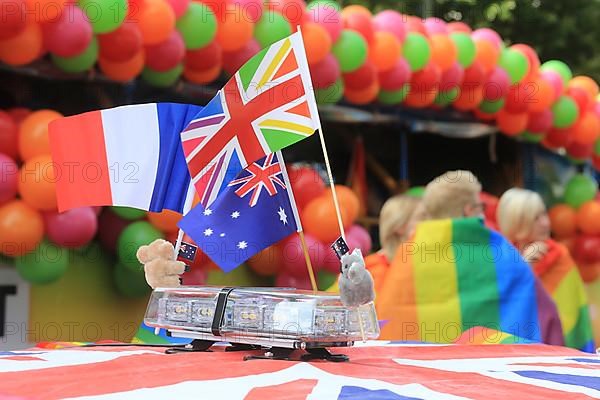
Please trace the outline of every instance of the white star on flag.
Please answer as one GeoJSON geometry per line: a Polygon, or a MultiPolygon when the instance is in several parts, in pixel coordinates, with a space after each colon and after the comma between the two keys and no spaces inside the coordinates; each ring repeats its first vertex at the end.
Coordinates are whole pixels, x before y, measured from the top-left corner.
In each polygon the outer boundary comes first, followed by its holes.
{"type": "Polygon", "coordinates": [[[208,208],[206,208],[203,213],[203,215],[208,216],[212,215],[212,210],[208,208]]]}
{"type": "Polygon", "coordinates": [[[213,230],[210,228],[208,228],[204,230],[204,235],[207,236],[211,236],[213,234],[213,230]]]}
{"type": "Polygon", "coordinates": [[[287,225],[287,216],[284,209],[281,207],[280,206],[278,213],[280,221],[282,221],[284,225],[287,225]]]}
{"type": "Polygon", "coordinates": [[[221,237],[225,237],[225,233],[221,233],[220,236],[221,237]]]}
{"type": "Polygon", "coordinates": [[[242,241],[238,243],[237,247],[242,250],[247,248],[247,244],[248,245],[246,241],[242,241]]]}
{"type": "Polygon", "coordinates": [[[236,219],[240,216],[240,212],[239,211],[235,211],[231,213],[231,218],[236,219]]]}

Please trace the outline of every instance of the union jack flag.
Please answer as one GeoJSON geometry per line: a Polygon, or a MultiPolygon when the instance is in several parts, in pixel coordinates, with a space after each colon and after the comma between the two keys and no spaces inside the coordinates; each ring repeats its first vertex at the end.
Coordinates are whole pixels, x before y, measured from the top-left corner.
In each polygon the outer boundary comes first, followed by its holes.
{"type": "Polygon", "coordinates": [[[254,207],[257,203],[262,189],[266,190],[271,197],[278,194],[276,184],[286,190],[286,186],[281,177],[282,172],[280,163],[274,160],[274,154],[269,154],[266,158],[264,163],[259,163],[255,162],[249,165],[246,169],[248,175],[231,181],[228,186],[242,185],[235,190],[235,194],[242,198],[251,193],[250,202],[250,207],[254,207]]]}
{"type": "Polygon", "coordinates": [[[420,400],[439,399],[443,400],[524,399],[564,399],[575,400],[600,398],[600,361],[597,357],[571,349],[541,345],[491,345],[483,346],[406,344],[380,341],[361,344],[357,347],[332,350],[349,356],[350,362],[337,363],[323,362],[243,361],[244,355],[257,352],[227,352],[217,346],[212,352],[196,353],[165,354],[164,349],[132,347],[33,349],[0,354],[0,399],[92,399],[96,400],[135,399],[219,399],[246,400],[267,399],[296,400],[301,399],[420,400]]]}
{"type": "Polygon", "coordinates": [[[320,125],[315,98],[310,85],[311,81],[301,33],[294,34],[264,49],[249,60],[226,84],[209,103],[190,123],[181,134],[183,148],[190,173],[201,203],[205,207],[210,206],[227,184],[241,170],[254,161],[312,135],[320,125]]]}

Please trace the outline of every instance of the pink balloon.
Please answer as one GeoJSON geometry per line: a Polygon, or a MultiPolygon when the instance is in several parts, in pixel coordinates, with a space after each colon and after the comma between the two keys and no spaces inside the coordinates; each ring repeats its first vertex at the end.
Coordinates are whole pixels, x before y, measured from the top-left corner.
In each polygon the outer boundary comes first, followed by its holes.
{"type": "Polygon", "coordinates": [[[406,24],[406,19],[403,15],[396,11],[392,10],[384,10],[376,15],[372,20],[373,26],[376,31],[384,31],[389,32],[393,34],[397,37],[400,42],[403,42],[406,36],[407,31],[406,24]]]}
{"type": "Polygon", "coordinates": [[[328,32],[331,37],[333,42],[337,41],[343,29],[343,22],[340,13],[331,5],[321,3],[310,9],[306,13],[308,20],[319,24],[328,32]]]}
{"type": "Polygon", "coordinates": [[[429,17],[424,20],[424,24],[426,32],[430,36],[436,34],[448,34],[447,23],[441,19],[434,17],[429,17]]]}
{"type": "Polygon", "coordinates": [[[442,72],[440,83],[440,91],[447,91],[452,89],[461,85],[463,81],[465,72],[464,68],[456,61],[451,67],[442,72]]]}
{"type": "Polygon", "coordinates": [[[510,88],[510,77],[504,69],[500,67],[495,67],[484,86],[484,99],[489,101],[493,101],[501,99],[507,96],[510,88]]]}
{"type": "Polygon", "coordinates": [[[336,82],[340,75],[340,69],[339,64],[337,60],[332,54],[328,54],[323,61],[313,65],[309,66],[311,74],[312,82],[315,89],[319,89],[328,87],[336,82]]]}
{"type": "Polygon", "coordinates": [[[281,271],[276,278],[275,282],[275,286],[280,287],[301,289],[308,290],[312,288],[309,276],[306,274],[305,276],[299,277],[290,274],[285,271],[281,271]]]}
{"type": "Polygon", "coordinates": [[[239,12],[242,18],[247,18],[254,23],[260,20],[263,13],[263,5],[262,1],[258,0],[233,0],[232,3],[236,5],[236,9],[239,9],[239,12]]]}
{"type": "MultiPolygon", "coordinates": [[[[280,245],[283,261],[282,268],[285,273],[297,277],[301,277],[308,276],[308,273],[304,251],[298,235],[292,235],[280,245]]],[[[315,273],[321,268],[325,254],[326,249],[322,243],[310,235],[305,234],[305,239],[313,269],[315,273]]]]}
{"type": "Polygon", "coordinates": [[[185,14],[189,6],[190,2],[190,0],[167,0],[167,2],[171,7],[173,10],[177,19],[181,17],[185,14]]]}
{"type": "Polygon", "coordinates": [[[400,90],[404,85],[410,82],[412,72],[409,65],[404,58],[398,58],[395,65],[391,69],[379,73],[379,80],[381,88],[388,91],[400,90]]]}
{"type": "Polygon", "coordinates": [[[169,37],[169,38],[162,42],[155,45],[146,46],[145,50],[146,58],[146,66],[158,72],[165,72],[175,67],[184,59],[185,53],[185,45],[180,33],[176,30],[174,30],[169,37]]]}
{"type": "Polygon", "coordinates": [[[91,42],[93,33],[91,25],[85,13],[76,5],[67,5],[57,20],[41,24],[43,32],[45,45],[48,51],[58,56],[65,57],[70,57],[79,54],[85,50],[91,42]]]}
{"type": "Polygon", "coordinates": [[[13,159],[4,154],[0,153],[0,205],[15,198],[17,193],[17,189],[19,172],[19,168],[13,159]]]}
{"type": "Polygon", "coordinates": [[[502,40],[499,34],[493,30],[488,28],[482,28],[474,30],[471,36],[473,40],[483,40],[488,41],[494,44],[498,49],[502,49],[502,40]]]}
{"type": "Polygon", "coordinates": [[[246,45],[239,50],[232,52],[223,52],[223,68],[228,74],[233,75],[237,72],[237,70],[253,56],[261,50],[260,46],[256,40],[251,39],[246,45]]]}
{"type": "Polygon", "coordinates": [[[543,110],[545,111],[534,113],[530,113],[528,120],[527,130],[533,133],[542,133],[546,132],[552,128],[553,122],[553,112],[549,109],[543,110]]]}
{"type": "Polygon", "coordinates": [[[91,241],[96,234],[98,226],[96,214],[91,207],[83,207],[69,210],[62,213],[51,212],[44,215],[46,233],[50,240],[62,247],[73,248],[81,247],[91,241]]]}
{"type": "Polygon", "coordinates": [[[364,256],[370,253],[372,247],[372,243],[370,235],[366,229],[359,225],[352,225],[346,232],[346,236],[350,250],[351,252],[355,248],[359,248],[364,256]]]}
{"type": "Polygon", "coordinates": [[[540,72],[541,77],[547,81],[553,86],[554,90],[554,100],[557,100],[562,94],[564,90],[564,84],[561,76],[557,72],[549,70],[545,70],[540,72]]]}

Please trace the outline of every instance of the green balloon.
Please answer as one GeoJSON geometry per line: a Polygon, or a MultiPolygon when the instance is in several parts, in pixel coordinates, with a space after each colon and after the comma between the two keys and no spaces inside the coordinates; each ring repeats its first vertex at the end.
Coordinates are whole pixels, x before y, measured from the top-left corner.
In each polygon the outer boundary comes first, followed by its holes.
{"type": "Polygon", "coordinates": [[[119,263],[114,267],[113,274],[113,278],[116,286],[119,293],[127,297],[135,298],[144,296],[148,294],[152,291],[151,287],[147,284],[144,271],[141,267],[134,271],[123,264],[119,263]]]}
{"type": "Polygon", "coordinates": [[[69,57],[62,57],[52,54],[51,58],[54,64],[63,71],[70,73],[77,73],[86,71],[92,68],[96,62],[98,57],[98,42],[95,35],[86,49],[81,53],[75,56],[69,57]]]}
{"type": "Polygon", "coordinates": [[[534,133],[527,131],[523,131],[520,136],[524,141],[531,143],[539,143],[543,140],[545,136],[544,134],[534,133]]]}
{"type": "Polygon", "coordinates": [[[137,220],[146,217],[146,211],[129,207],[125,207],[115,206],[111,207],[111,211],[117,215],[124,219],[131,220],[137,220]]]}
{"type": "Polygon", "coordinates": [[[344,29],[339,38],[335,43],[332,49],[333,54],[339,62],[341,72],[346,73],[354,71],[363,65],[367,58],[367,44],[364,38],[358,33],[352,30],[344,29]]]}
{"type": "Polygon", "coordinates": [[[23,279],[34,284],[45,284],[53,282],[57,280],[64,275],[69,264],[69,253],[66,249],[44,240],[38,246],[35,250],[20,257],[16,258],[15,263],[16,270],[23,279]]]}
{"type": "Polygon", "coordinates": [[[558,128],[562,129],[567,128],[574,124],[577,120],[579,116],[579,112],[578,107],[576,103],[573,99],[568,96],[562,96],[552,105],[551,109],[553,114],[553,125],[558,128]]]}
{"type": "Polygon", "coordinates": [[[128,11],[128,0],[78,0],[78,5],[86,15],[92,27],[93,32],[96,34],[108,33],[117,29],[124,21],[128,11]]]}
{"type": "Polygon", "coordinates": [[[565,189],[564,198],[566,203],[575,208],[579,208],[582,204],[595,198],[598,190],[598,186],[594,179],[584,174],[577,174],[568,182],[565,189]]]}
{"type": "Polygon", "coordinates": [[[454,43],[457,49],[458,53],[458,61],[464,68],[468,68],[472,64],[475,59],[476,53],[476,47],[474,42],[469,34],[461,32],[450,33],[450,38],[454,43]]]}
{"type": "Polygon", "coordinates": [[[505,48],[502,52],[498,63],[500,67],[504,68],[508,74],[511,80],[511,85],[520,82],[524,78],[527,73],[529,66],[529,62],[526,56],[522,53],[516,50],[509,48],[505,48]]]}
{"type": "Polygon", "coordinates": [[[594,155],[599,156],[600,156],[600,139],[597,139],[594,145],[594,155]]]}
{"type": "Polygon", "coordinates": [[[336,282],[338,278],[338,274],[334,273],[325,270],[321,270],[317,272],[317,286],[319,290],[324,291],[328,289],[336,282]]]}
{"type": "Polygon", "coordinates": [[[340,78],[333,84],[325,88],[315,90],[315,97],[318,105],[334,104],[341,100],[343,96],[344,91],[344,87],[342,79],[340,78]]]}
{"type": "Polygon", "coordinates": [[[335,1],[329,0],[316,0],[311,2],[307,5],[307,10],[311,10],[319,5],[323,5],[323,8],[330,7],[339,12],[341,9],[340,5],[335,1]]]}
{"type": "Polygon", "coordinates": [[[406,37],[402,49],[404,57],[409,64],[410,67],[413,72],[423,69],[429,61],[431,54],[431,50],[427,39],[422,35],[418,33],[409,33],[406,37]]]}
{"type": "Polygon", "coordinates": [[[410,88],[410,84],[405,84],[402,88],[397,90],[391,91],[381,90],[378,94],[378,101],[383,104],[389,105],[393,105],[400,104],[406,97],[408,93],[410,88]]]}
{"type": "Polygon", "coordinates": [[[207,275],[206,285],[223,286],[235,286],[254,287],[267,286],[269,280],[255,274],[247,265],[241,265],[228,273],[226,273],[221,270],[210,270],[207,275]]]}
{"type": "Polygon", "coordinates": [[[442,91],[438,92],[434,101],[435,104],[439,106],[444,107],[448,105],[457,99],[459,94],[459,89],[456,87],[446,91],[442,91]]]}
{"type": "Polygon", "coordinates": [[[183,66],[184,65],[180,64],[175,67],[169,70],[163,72],[159,72],[151,69],[147,67],[144,68],[141,75],[144,80],[150,84],[157,87],[167,87],[171,86],[178,80],[180,76],[183,71],[183,66]]]}
{"type": "Polygon", "coordinates": [[[505,104],[505,100],[503,99],[499,99],[497,100],[484,100],[480,103],[479,108],[479,110],[485,113],[492,114],[493,114],[499,111],[503,108],[505,104]]]}
{"type": "Polygon", "coordinates": [[[191,50],[198,49],[207,45],[212,42],[216,35],[217,29],[217,20],[212,10],[206,4],[195,2],[191,2],[185,14],[177,20],[176,27],[183,39],[186,49],[191,50]]]}
{"type": "Polygon", "coordinates": [[[254,30],[254,37],[261,46],[263,48],[267,47],[278,41],[283,39],[291,34],[292,30],[291,26],[281,13],[274,11],[263,13],[261,19],[256,24],[254,30]]]}
{"type": "Polygon", "coordinates": [[[540,71],[553,71],[558,73],[561,77],[565,86],[567,85],[569,81],[574,77],[571,70],[567,64],[561,61],[557,60],[551,60],[544,63],[540,66],[540,71]]]}
{"type": "Polygon", "coordinates": [[[163,237],[163,234],[146,221],[137,221],[127,226],[121,233],[117,241],[117,254],[120,261],[122,263],[127,267],[133,270],[137,270],[141,267],[136,255],[138,249],[143,245],[147,245],[155,240],[163,237]]]}
{"type": "Polygon", "coordinates": [[[416,186],[408,189],[404,194],[407,195],[414,197],[418,197],[419,198],[423,197],[425,191],[425,187],[421,186],[416,186]]]}

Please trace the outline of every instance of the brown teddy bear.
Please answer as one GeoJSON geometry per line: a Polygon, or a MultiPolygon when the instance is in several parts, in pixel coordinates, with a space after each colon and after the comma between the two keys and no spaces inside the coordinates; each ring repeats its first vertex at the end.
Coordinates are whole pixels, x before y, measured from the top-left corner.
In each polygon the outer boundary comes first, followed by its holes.
{"type": "Polygon", "coordinates": [[[158,239],[148,245],[140,246],[137,252],[137,258],[144,266],[145,275],[147,283],[154,289],[158,287],[177,287],[181,286],[180,275],[186,271],[186,265],[180,261],[176,261],[174,254],[174,247],[172,243],[162,239],[158,239]]]}

